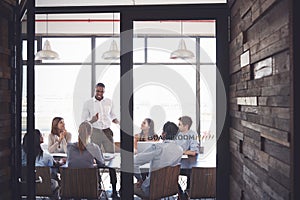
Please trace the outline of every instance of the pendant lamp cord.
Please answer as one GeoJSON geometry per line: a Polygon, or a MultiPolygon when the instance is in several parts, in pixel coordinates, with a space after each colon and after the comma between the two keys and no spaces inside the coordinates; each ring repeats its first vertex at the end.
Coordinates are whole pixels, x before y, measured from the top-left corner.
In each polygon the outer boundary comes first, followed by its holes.
{"type": "Polygon", "coordinates": [[[115,24],[114,16],[114,12],[113,15],[113,38],[114,36],[114,22],[115,24]]]}
{"type": "Polygon", "coordinates": [[[181,36],[183,36],[183,23],[181,19],[181,36]]]}
{"type": "Polygon", "coordinates": [[[48,14],[46,14],[46,35],[48,38],[48,14]]]}

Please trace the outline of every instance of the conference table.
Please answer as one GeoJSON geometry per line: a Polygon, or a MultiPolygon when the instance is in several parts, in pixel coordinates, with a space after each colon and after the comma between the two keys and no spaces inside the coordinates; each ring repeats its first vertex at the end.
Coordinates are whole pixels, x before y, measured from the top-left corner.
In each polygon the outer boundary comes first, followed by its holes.
{"type": "MultiPolygon", "coordinates": [[[[182,156],[180,164],[181,172],[187,172],[193,168],[194,167],[216,167],[215,156],[217,155],[209,156],[204,156],[203,154],[199,154],[196,156],[188,156],[184,155],[182,156]]],[[[113,153],[115,154],[109,153],[104,153],[105,164],[105,168],[108,168],[121,169],[121,154],[119,153],[113,153]]],[[[64,158],[68,157],[67,156],[67,155],[63,153],[54,153],[56,154],[52,154],[55,159],[64,158]]],[[[148,163],[140,167],[141,171],[143,172],[147,172],[149,171],[150,163],[148,163]]]]}
{"type": "MultiPolygon", "coordinates": [[[[180,164],[181,164],[181,171],[185,171],[190,170],[194,167],[216,167],[216,165],[215,158],[211,157],[204,157],[204,155],[203,154],[199,154],[196,156],[188,156],[184,155],[182,156],[180,164]]],[[[120,153],[113,153],[115,154],[104,154],[104,158],[106,155],[112,156],[112,158],[106,161],[105,162],[106,167],[111,168],[120,169],[121,167],[121,157],[120,153]]],[[[149,170],[150,163],[148,163],[140,167],[141,171],[145,172],[148,170],[149,170]]]]}

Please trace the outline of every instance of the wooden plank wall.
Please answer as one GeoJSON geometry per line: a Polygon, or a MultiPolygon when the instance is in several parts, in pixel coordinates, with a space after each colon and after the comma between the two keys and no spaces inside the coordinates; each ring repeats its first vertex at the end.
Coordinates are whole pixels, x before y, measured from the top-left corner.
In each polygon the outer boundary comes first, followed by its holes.
{"type": "Polygon", "coordinates": [[[14,10],[13,9],[15,1],[5,0],[0,2],[0,130],[1,128],[0,135],[0,199],[12,199],[12,187],[11,183],[12,175],[12,160],[11,140],[12,136],[11,129],[12,124],[11,120],[12,112],[12,108],[11,104],[12,98],[12,91],[11,87],[12,79],[12,43],[11,39],[14,34],[11,32],[12,28],[10,27],[14,26],[13,21],[14,10]]]}
{"type": "Polygon", "coordinates": [[[231,18],[230,43],[230,91],[229,95],[230,103],[230,117],[231,121],[230,132],[231,169],[230,180],[230,199],[243,199],[247,200],[260,199],[270,199],[283,200],[290,199],[290,169],[290,114],[291,110],[290,93],[291,82],[290,78],[289,37],[289,0],[228,0],[231,18]]]}

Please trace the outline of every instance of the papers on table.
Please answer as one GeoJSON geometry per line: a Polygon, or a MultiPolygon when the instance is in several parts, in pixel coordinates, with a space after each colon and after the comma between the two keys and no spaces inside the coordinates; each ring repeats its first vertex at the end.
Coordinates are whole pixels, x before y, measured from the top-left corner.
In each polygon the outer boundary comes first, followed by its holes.
{"type": "Polygon", "coordinates": [[[116,156],[112,153],[104,153],[103,156],[105,161],[108,161],[114,158],[116,156]]]}
{"type": "Polygon", "coordinates": [[[52,153],[50,154],[54,157],[66,158],[67,156],[67,154],[65,153],[52,153]]]}
{"type": "Polygon", "coordinates": [[[181,159],[182,158],[183,159],[184,158],[188,158],[188,155],[182,155],[181,159]]]}

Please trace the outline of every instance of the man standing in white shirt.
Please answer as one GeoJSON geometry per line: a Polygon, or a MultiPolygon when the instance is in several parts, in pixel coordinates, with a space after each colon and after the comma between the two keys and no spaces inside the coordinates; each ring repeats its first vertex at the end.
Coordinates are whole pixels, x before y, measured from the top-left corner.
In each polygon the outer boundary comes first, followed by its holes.
{"type": "MultiPolygon", "coordinates": [[[[88,120],[89,122],[93,116],[98,115],[98,120],[92,124],[93,130],[91,137],[91,142],[97,144],[100,148],[103,146],[105,153],[114,153],[115,151],[113,136],[113,132],[110,128],[111,122],[119,124],[119,122],[114,113],[113,110],[112,100],[108,98],[104,98],[105,86],[103,83],[98,83],[95,88],[95,96],[85,102],[83,109],[82,116],[82,121],[88,120]]],[[[109,169],[110,177],[113,191],[112,196],[113,198],[118,197],[116,189],[117,178],[115,169],[109,169]]]]}
{"type": "Polygon", "coordinates": [[[111,122],[119,124],[119,122],[114,113],[113,110],[112,100],[108,98],[104,98],[105,86],[103,83],[98,83],[95,88],[95,96],[85,102],[83,109],[82,116],[82,121],[89,120],[98,113],[98,119],[93,125],[93,133],[91,137],[91,141],[96,144],[100,146],[102,145],[106,153],[114,153],[114,148],[113,133],[110,128],[111,122]]]}

